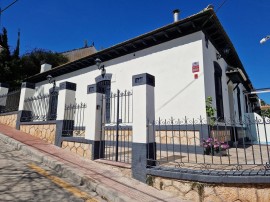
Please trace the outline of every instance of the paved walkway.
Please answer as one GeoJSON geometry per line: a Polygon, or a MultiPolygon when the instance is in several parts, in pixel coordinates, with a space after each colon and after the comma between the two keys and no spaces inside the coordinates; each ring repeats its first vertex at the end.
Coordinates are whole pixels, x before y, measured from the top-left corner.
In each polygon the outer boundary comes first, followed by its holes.
{"type": "Polygon", "coordinates": [[[1,124],[0,125],[0,139],[14,146],[18,149],[23,151],[37,160],[41,161],[48,166],[64,176],[70,177],[71,179],[79,184],[86,184],[89,189],[97,192],[99,196],[103,196],[110,201],[139,201],[143,202],[145,201],[149,202],[156,201],[183,201],[166,192],[158,190],[145,184],[129,178],[125,177],[120,173],[115,170],[109,169],[104,165],[82,158],[77,155],[50,144],[49,144],[42,140],[25,133],[1,124]]]}

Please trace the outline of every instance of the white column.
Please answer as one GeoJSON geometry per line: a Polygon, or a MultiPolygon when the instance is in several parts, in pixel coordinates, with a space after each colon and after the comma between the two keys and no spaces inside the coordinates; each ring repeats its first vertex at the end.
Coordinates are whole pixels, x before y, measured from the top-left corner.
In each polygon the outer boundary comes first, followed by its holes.
{"type": "Polygon", "coordinates": [[[31,106],[25,103],[25,99],[29,98],[34,96],[35,90],[35,84],[27,82],[23,82],[21,86],[21,89],[20,98],[18,112],[16,124],[16,129],[19,130],[20,128],[20,123],[23,122],[31,120],[31,106]]]}
{"type": "Polygon", "coordinates": [[[28,98],[33,97],[35,92],[35,84],[27,82],[23,82],[21,86],[21,90],[19,106],[18,111],[27,110],[29,110],[27,106],[26,104],[25,106],[24,100],[28,98]]]}
{"type": "Polygon", "coordinates": [[[7,97],[2,95],[7,95],[5,94],[7,94],[9,89],[9,85],[4,83],[0,83],[0,103],[0,107],[2,106],[6,106],[6,101],[7,97]],[[2,98],[1,96],[2,96],[3,96],[2,98]]]}
{"type": "Polygon", "coordinates": [[[60,87],[58,97],[57,106],[56,127],[55,145],[61,147],[62,141],[62,135],[67,134],[73,134],[74,126],[74,114],[70,114],[70,112],[66,112],[65,107],[69,105],[73,105],[76,104],[75,98],[76,94],[76,85],[75,83],[67,82],[62,82],[61,84],[60,82],[60,87]]]}
{"type": "Polygon", "coordinates": [[[133,92],[133,131],[132,156],[132,174],[135,179],[145,182],[146,178],[146,169],[147,165],[151,165],[155,164],[155,154],[156,150],[155,139],[155,132],[153,124],[155,120],[155,96],[154,92],[155,82],[155,77],[146,73],[137,75],[132,77],[133,92]]]}
{"type": "Polygon", "coordinates": [[[101,127],[102,121],[102,108],[105,109],[104,105],[102,101],[103,95],[102,93],[97,90],[96,84],[92,84],[87,86],[87,106],[86,111],[87,117],[85,120],[85,127],[86,125],[85,132],[85,139],[90,140],[92,143],[91,158],[92,160],[105,157],[104,156],[104,151],[105,149],[104,144],[104,140],[100,137],[104,136],[102,134],[102,125],[101,127]]]}
{"type": "Polygon", "coordinates": [[[65,112],[65,106],[72,105],[76,103],[75,99],[76,89],[76,85],[75,83],[67,82],[64,82],[60,83],[60,88],[58,96],[57,113],[57,120],[66,120],[71,118],[69,117],[67,117],[67,115],[65,112]]]}

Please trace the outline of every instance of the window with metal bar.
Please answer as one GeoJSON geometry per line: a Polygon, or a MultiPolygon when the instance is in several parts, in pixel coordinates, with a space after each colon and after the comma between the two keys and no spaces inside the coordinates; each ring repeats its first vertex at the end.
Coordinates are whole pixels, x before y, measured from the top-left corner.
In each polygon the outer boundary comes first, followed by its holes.
{"type": "Polygon", "coordinates": [[[222,87],[222,70],[220,66],[217,62],[214,62],[214,67],[215,71],[214,73],[215,87],[216,103],[217,117],[219,120],[223,120],[224,118],[223,98],[222,87]]]}

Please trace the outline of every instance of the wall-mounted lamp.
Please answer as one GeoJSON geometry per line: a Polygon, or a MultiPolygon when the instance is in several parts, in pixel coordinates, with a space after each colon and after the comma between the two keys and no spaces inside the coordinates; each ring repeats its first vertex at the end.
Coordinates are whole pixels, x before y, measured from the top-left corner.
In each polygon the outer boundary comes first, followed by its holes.
{"type": "Polygon", "coordinates": [[[222,58],[221,54],[217,53],[216,54],[216,59],[218,60],[222,58]]]}
{"type": "Polygon", "coordinates": [[[104,79],[105,73],[106,75],[105,65],[101,65],[102,61],[98,58],[96,58],[95,63],[97,66],[100,71],[101,69],[101,75],[104,79]]]}
{"type": "Polygon", "coordinates": [[[50,75],[49,75],[46,77],[49,83],[52,84],[53,84],[53,90],[55,90],[56,83],[54,78],[53,80],[53,77],[50,75]]]}

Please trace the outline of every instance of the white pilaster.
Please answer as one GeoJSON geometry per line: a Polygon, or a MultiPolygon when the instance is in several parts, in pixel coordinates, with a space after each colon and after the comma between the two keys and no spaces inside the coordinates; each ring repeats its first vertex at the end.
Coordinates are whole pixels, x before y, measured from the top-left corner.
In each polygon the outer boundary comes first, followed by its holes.
{"type": "Polygon", "coordinates": [[[19,108],[18,109],[19,111],[24,110],[28,110],[27,107],[24,102],[25,100],[26,99],[34,96],[35,90],[35,84],[27,82],[23,82],[25,83],[22,83],[20,96],[19,108]]]}
{"type": "Polygon", "coordinates": [[[155,137],[152,124],[155,120],[155,105],[154,82],[154,78],[152,75],[146,74],[143,74],[139,75],[133,76],[133,112],[134,110],[133,117],[133,142],[138,143],[146,143],[155,142],[155,137]],[[151,83],[147,78],[152,78],[151,83]]]}
{"type": "Polygon", "coordinates": [[[155,120],[155,96],[154,91],[155,81],[155,77],[146,73],[142,74],[136,75],[132,77],[133,93],[133,132],[132,155],[132,176],[136,179],[145,182],[146,178],[146,167],[149,165],[155,165],[155,156],[156,151],[155,140],[155,128],[153,124],[155,120]]]}

